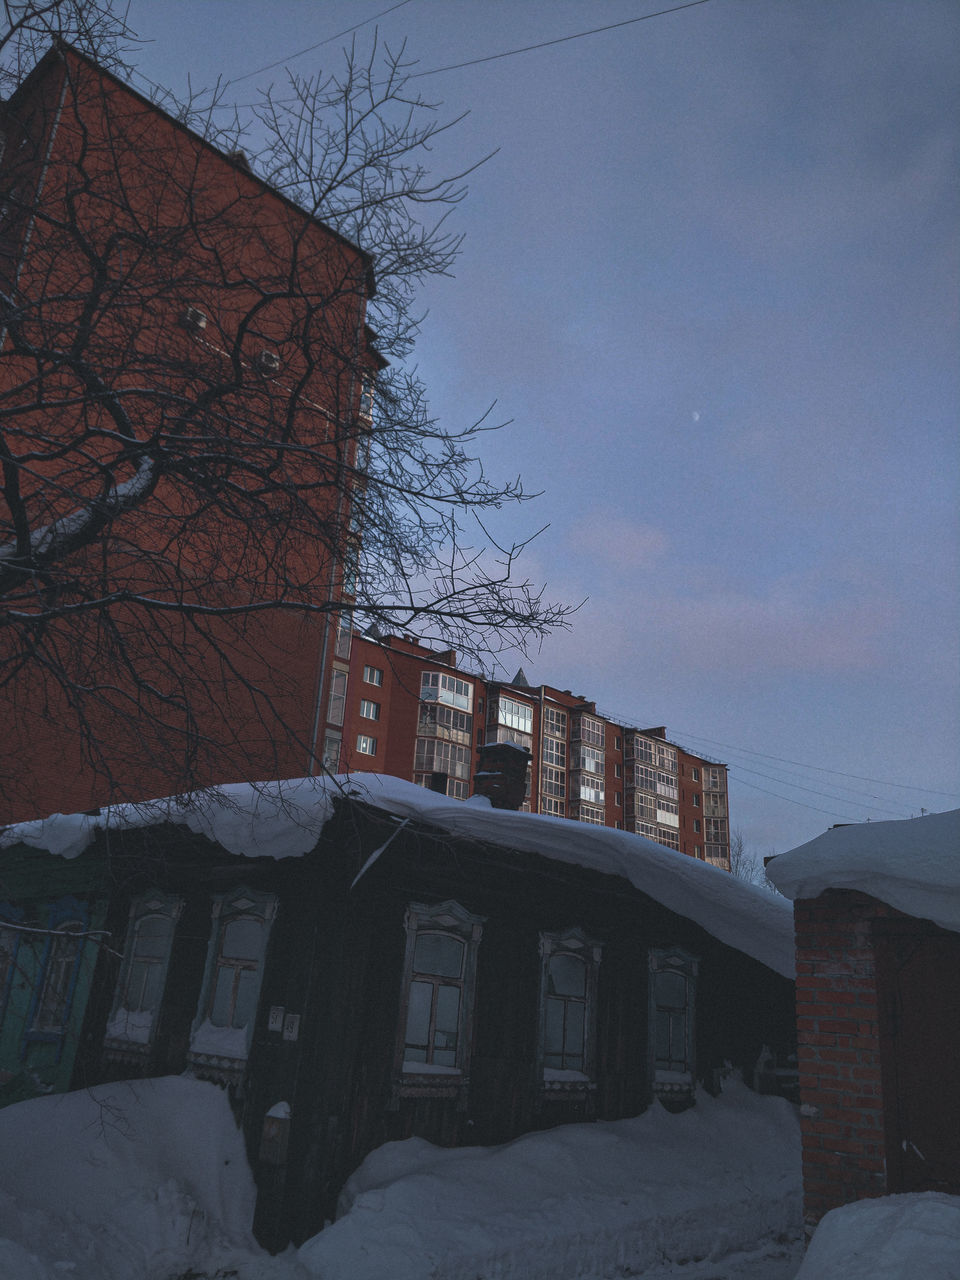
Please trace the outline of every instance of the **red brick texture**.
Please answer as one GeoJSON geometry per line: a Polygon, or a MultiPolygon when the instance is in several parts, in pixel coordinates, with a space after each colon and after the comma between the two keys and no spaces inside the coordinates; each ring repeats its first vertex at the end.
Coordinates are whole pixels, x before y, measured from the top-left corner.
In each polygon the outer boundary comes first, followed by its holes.
{"type": "Polygon", "coordinates": [[[885,1194],[888,1190],[886,1156],[888,1100],[884,1092],[881,1000],[877,977],[873,921],[899,913],[859,892],[833,890],[815,899],[795,902],[797,961],[797,1015],[801,1105],[805,1221],[812,1226],[830,1209],[860,1198],[885,1194]]]}

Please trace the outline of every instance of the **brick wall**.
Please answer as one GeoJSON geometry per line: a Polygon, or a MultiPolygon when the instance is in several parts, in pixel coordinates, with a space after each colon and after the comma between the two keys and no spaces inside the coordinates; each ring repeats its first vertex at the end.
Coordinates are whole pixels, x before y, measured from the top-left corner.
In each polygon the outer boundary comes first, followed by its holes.
{"type": "Polygon", "coordinates": [[[873,921],[898,912],[859,892],[832,890],[815,899],[795,902],[797,961],[797,1016],[803,1151],[804,1216],[807,1225],[814,1225],[828,1210],[854,1200],[887,1193],[886,1136],[888,1107],[884,1092],[881,998],[878,984],[873,921]]]}

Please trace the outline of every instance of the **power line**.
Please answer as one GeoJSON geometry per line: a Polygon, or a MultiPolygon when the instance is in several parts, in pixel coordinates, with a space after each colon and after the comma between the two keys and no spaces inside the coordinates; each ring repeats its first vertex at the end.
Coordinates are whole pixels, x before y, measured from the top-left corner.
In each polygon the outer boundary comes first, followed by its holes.
{"type": "MultiPolygon", "coordinates": [[[[738,779],[741,785],[749,787],[762,793],[827,815],[851,821],[850,815],[827,810],[811,804],[780,795],[742,779],[738,779]]],[[[855,822],[860,820],[852,820],[855,822]]]]}
{"type": "MultiPolygon", "coordinates": [[[[879,812],[893,815],[899,818],[903,817],[903,810],[895,810],[853,799],[840,795],[834,795],[812,788],[751,769],[739,764],[731,764],[731,771],[751,773],[755,776],[759,776],[790,788],[797,789],[846,804],[852,804],[879,812]]],[[[788,800],[790,797],[781,797],[788,800]]]]}
{"type": "Polygon", "coordinates": [[[529,52],[612,30],[707,3],[710,0],[688,0],[688,3],[577,33],[490,55],[411,74],[410,79],[418,78],[467,67],[529,52]]]}
{"type": "Polygon", "coordinates": [[[333,41],[389,14],[411,2],[411,0],[399,0],[399,2],[372,16],[293,54],[283,57],[252,72],[232,78],[226,82],[225,87],[253,78],[277,67],[282,66],[333,41]]]}
{"type": "Polygon", "coordinates": [[[960,793],[942,791],[860,775],[856,775],[822,766],[818,766],[779,757],[679,730],[678,734],[688,740],[708,743],[745,754],[789,764],[799,767],[886,786],[956,799],[960,793]]]}

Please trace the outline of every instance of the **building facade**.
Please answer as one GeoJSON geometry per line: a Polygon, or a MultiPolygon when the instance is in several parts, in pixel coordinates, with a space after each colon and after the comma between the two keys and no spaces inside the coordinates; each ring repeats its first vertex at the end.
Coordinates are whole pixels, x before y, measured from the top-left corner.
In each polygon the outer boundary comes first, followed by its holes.
{"type": "Polygon", "coordinates": [[[6,479],[0,499],[0,562],[11,644],[2,654],[0,712],[6,731],[0,755],[0,822],[242,778],[298,776],[318,768],[342,607],[350,602],[358,532],[351,513],[362,480],[371,380],[382,363],[365,322],[374,283],[370,257],[252,173],[241,153],[224,154],[97,64],[64,45],[50,50],[0,109],[0,387],[6,479]],[[75,532],[86,520],[99,526],[87,542],[75,532]]]}
{"type": "Polygon", "coordinates": [[[665,726],[639,728],[598,712],[594,701],[548,685],[530,686],[521,670],[513,682],[491,681],[458,668],[455,650],[433,650],[409,636],[375,639],[355,633],[350,638],[349,656],[336,659],[324,763],[333,771],[386,773],[466,799],[471,793],[478,748],[489,741],[513,742],[531,753],[525,810],[625,830],[730,870],[729,820],[726,765],[697,756],[668,740],[665,726]]]}

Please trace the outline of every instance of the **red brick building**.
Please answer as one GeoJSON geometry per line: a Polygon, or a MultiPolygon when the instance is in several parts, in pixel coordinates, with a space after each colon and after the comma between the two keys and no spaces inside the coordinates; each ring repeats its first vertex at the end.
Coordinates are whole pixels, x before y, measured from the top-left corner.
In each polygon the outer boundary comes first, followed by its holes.
{"type": "Polygon", "coordinates": [[[350,596],[345,567],[351,559],[351,495],[360,479],[366,381],[381,364],[364,321],[374,276],[367,255],[251,173],[242,154],[223,154],[89,59],[64,46],[48,53],[0,110],[0,287],[8,298],[0,331],[0,411],[9,463],[0,504],[0,546],[17,555],[99,501],[107,518],[99,539],[38,570],[34,559],[6,600],[28,615],[32,585],[71,604],[39,634],[40,661],[20,665],[0,695],[0,822],[237,778],[299,776],[318,766],[341,601],[350,596]],[[207,614],[279,599],[285,606],[232,620],[207,614]],[[107,610],[92,607],[98,599],[132,601],[107,610]],[[260,492],[273,510],[253,512],[260,492]],[[310,514],[296,504],[309,491],[310,514]]]}
{"type": "Polygon", "coordinates": [[[665,727],[639,728],[602,714],[589,699],[548,685],[530,686],[521,670],[512,682],[490,681],[459,668],[454,650],[434,651],[410,637],[391,636],[377,640],[354,633],[349,658],[336,659],[324,760],[333,770],[381,772],[445,790],[448,795],[465,798],[471,794],[477,748],[487,741],[512,741],[531,752],[526,810],[631,831],[729,870],[729,827],[726,766],[691,754],[667,739],[665,727]]]}
{"type": "Polygon", "coordinates": [[[794,903],[797,959],[796,998],[803,1157],[804,1217],[810,1230],[829,1210],[862,1198],[921,1191],[960,1194],[960,1090],[956,1066],[960,1053],[960,815],[959,811],[904,821],[836,827],[806,845],[769,861],[768,876],[794,903]]]}

